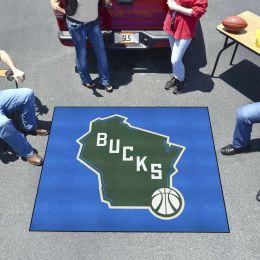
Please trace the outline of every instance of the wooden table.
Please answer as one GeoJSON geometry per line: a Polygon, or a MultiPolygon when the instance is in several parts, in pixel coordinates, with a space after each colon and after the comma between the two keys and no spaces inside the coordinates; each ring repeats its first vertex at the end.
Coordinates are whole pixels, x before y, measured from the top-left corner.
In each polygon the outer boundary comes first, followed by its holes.
{"type": "Polygon", "coordinates": [[[9,71],[11,70],[4,69],[0,69],[0,77],[7,77],[7,75],[8,71],[9,71]]]}
{"type": "Polygon", "coordinates": [[[221,24],[217,26],[217,30],[221,33],[226,36],[225,42],[223,47],[220,51],[217,56],[211,76],[212,77],[213,77],[219,60],[220,56],[224,50],[235,44],[236,44],[230,63],[231,66],[232,64],[239,44],[245,47],[251,51],[258,55],[260,55],[260,47],[257,47],[256,42],[256,32],[260,27],[260,17],[253,13],[249,11],[246,11],[238,15],[240,17],[244,19],[248,24],[248,26],[243,30],[238,33],[233,33],[226,30],[222,24],[221,24]]]}

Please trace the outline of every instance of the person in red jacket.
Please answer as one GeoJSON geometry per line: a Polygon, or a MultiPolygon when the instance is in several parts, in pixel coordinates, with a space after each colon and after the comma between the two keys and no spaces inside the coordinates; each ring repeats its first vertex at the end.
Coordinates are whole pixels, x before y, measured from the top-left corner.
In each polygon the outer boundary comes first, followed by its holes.
{"type": "Polygon", "coordinates": [[[167,4],[169,8],[167,15],[165,20],[163,29],[168,33],[169,37],[169,41],[172,51],[171,59],[173,74],[172,78],[166,82],[165,87],[166,91],[172,89],[174,94],[182,93],[186,82],[185,75],[185,69],[182,60],[185,53],[192,39],[195,35],[196,30],[196,26],[200,18],[206,11],[208,4],[208,0],[167,0],[167,4]]]}

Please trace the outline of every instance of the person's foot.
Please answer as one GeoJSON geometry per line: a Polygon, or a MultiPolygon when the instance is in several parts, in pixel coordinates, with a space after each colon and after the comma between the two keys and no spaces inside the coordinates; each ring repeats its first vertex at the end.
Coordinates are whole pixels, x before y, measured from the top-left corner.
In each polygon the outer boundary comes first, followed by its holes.
{"type": "Polygon", "coordinates": [[[82,85],[88,88],[93,89],[96,85],[94,81],[90,82],[92,83],[82,83],[82,85]]]}
{"type": "Polygon", "coordinates": [[[49,130],[38,128],[37,129],[31,132],[29,132],[29,134],[34,135],[41,136],[45,136],[49,134],[49,130]]]}
{"type": "Polygon", "coordinates": [[[28,157],[24,157],[23,159],[31,164],[35,166],[40,166],[42,165],[44,160],[43,159],[43,158],[39,156],[37,152],[34,151],[32,155],[28,157]]]}
{"type": "Polygon", "coordinates": [[[172,78],[168,81],[166,83],[164,87],[166,90],[169,90],[173,88],[175,83],[176,79],[173,75],[172,78]]]}
{"type": "Polygon", "coordinates": [[[260,203],[260,190],[259,190],[256,196],[256,198],[260,203]]]}
{"type": "Polygon", "coordinates": [[[241,153],[250,151],[251,145],[245,146],[246,147],[236,148],[232,146],[234,145],[230,144],[226,146],[221,149],[221,153],[224,155],[233,155],[241,153]]]}
{"type": "Polygon", "coordinates": [[[113,92],[113,87],[110,85],[105,85],[104,87],[106,91],[110,93],[113,92]]]}
{"type": "Polygon", "coordinates": [[[178,94],[182,92],[183,92],[186,82],[184,79],[184,81],[180,81],[177,79],[176,78],[173,88],[173,94],[178,94]]]}
{"type": "Polygon", "coordinates": [[[49,134],[49,130],[45,129],[43,129],[39,128],[35,130],[35,134],[39,136],[45,136],[49,134]]]}

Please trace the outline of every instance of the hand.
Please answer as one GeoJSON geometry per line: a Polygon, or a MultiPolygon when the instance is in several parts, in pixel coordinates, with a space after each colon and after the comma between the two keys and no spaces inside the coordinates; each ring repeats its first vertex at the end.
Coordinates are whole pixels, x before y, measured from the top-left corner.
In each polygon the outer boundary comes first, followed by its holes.
{"type": "Polygon", "coordinates": [[[60,6],[60,2],[51,1],[51,6],[54,12],[55,16],[60,16],[66,14],[65,9],[61,8],[60,6]]]}
{"type": "Polygon", "coordinates": [[[107,8],[111,8],[112,7],[112,3],[111,0],[104,0],[104,6],[107,8]]]}
{"type": "Polygon", "coordinates": [[[16,68],[12,70],[13,72],[13,76],[17,83],[22,83],[25,79],[25,73],[22,71],[16,68]]]}
{"type": "Polygon", "coordinates": [[[179,5],[173,0],[167,0],[167,4],[169,8],[169,9],[173,10],[178,11],[179,5]]]}

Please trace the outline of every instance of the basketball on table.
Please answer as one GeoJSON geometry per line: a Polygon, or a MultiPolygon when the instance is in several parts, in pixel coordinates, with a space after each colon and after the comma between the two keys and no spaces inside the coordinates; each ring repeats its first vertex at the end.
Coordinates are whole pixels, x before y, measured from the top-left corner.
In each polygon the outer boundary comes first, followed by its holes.
{"type": "Polygon", "coordinates": [[[225,18],[222,22],[222,23],[226,30],[233,32],[239,32],[244,29],[248,26],[247,22],[242,18],[238,16],[232,16],[225,18]]]}
{"type": "Polygon", "coordinates": [[[184,206],[184,200],[181,194],[177,189],[169,188],[160,188],[153,193],[151,197],[151,207],[152,213],[156,215],[156,217],[162,218],[165,219],[171,219],[175,218],[180,215],[183,210],[184,206]]]}

